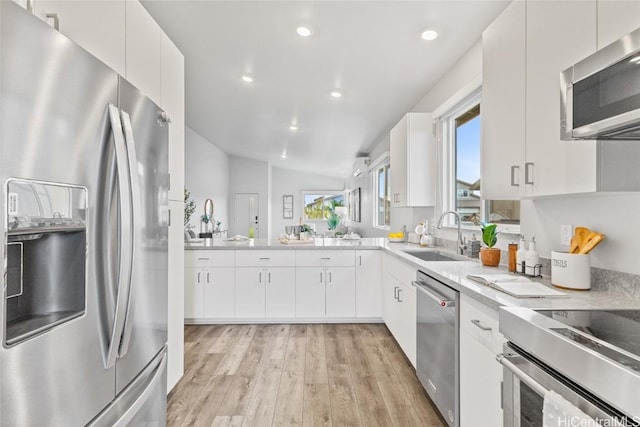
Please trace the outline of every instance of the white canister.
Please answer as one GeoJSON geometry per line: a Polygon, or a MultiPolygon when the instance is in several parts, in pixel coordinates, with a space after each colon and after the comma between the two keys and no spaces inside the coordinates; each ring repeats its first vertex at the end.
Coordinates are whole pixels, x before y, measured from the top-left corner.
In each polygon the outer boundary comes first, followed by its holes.
{"type": "Polygon", "coordinates": [[[551,256],[551,280],[553,285],[562,288],[576,290],[589,290],[591,286],[590,254],[574,254],[563,252],[558,252],[552,251],[551,256]]]}

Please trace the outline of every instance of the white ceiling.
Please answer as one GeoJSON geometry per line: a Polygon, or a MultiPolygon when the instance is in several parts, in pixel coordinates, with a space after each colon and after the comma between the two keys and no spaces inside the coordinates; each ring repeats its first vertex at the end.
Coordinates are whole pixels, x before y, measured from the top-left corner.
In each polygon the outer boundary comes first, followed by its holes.
{"type": "Polygon", "coordinates": [[[344,1],[236,1],[147,0],[142,3],[185,55],[186,83],[186,121],[188,126],[229,154],[267,161],[276,166],[341,177],[349,176],[356,153],[370,151],[373,143],[419,101],[455,61],[479,39],[482,31],[507,5],[508,0],[344,1]],[[440,36],[434,41],[421,40],[420,35],[427,28],[437,30],[440,36]],[[308,25],[313,31],[312,37],[302,38],[295,31],[298,25],[308,25]],[[244,72],[255,76],[255,83],[245,84],[240,78],[244,72]],[[335,88],[343,89],[345,96],[339,99],[332,98],[329,93],[335,88]],[[293,121],[299,129],[294,132],[288,128],[293,121]],[[285,148],[287,159],[280,158],[285,148]]]}

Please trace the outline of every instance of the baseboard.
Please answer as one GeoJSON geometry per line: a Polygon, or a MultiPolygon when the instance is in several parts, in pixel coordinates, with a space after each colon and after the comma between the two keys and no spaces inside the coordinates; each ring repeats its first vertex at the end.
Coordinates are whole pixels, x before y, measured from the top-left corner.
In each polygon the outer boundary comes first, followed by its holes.
{"type": "Polygon", "coordinates": [[[297,324],[320,323],[384,323],[381,317],[354,318],[348,317],[343,318],[271,318],[267,319],[263,318],[199,318],[195,319],[191,318],[185,318],[184,323],[189,325],[208,324],[297,324]]]}

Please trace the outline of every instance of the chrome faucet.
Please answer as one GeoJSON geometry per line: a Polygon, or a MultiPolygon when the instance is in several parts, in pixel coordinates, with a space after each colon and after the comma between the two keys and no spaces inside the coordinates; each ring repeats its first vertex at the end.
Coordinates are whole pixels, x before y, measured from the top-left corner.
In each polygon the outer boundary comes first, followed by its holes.
{"type": "Polygon", "coordinates": [[[462,239],[461,228],[461,222],[460,215],[456,211],[452,210],[448,210],[443,212],[440,217],[437,224],[437,229],[442,229],[442,221],[444,217],[448,214],[454,214],[457,219],[457,230],[458,234],[457,239],[458,253],[463,256],[465,246],[462,239]]]}

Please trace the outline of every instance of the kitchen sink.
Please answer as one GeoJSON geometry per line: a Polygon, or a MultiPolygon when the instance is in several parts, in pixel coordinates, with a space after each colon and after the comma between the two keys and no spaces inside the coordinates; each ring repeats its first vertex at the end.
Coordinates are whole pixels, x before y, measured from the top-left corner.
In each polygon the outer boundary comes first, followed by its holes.
{"type": "Polygon", "coordinates": [[[461,261],[461,259],[434,251],[417,251],[402,251],[407,254],[415,257],[420,259],[424,261],[461,261]]]}

